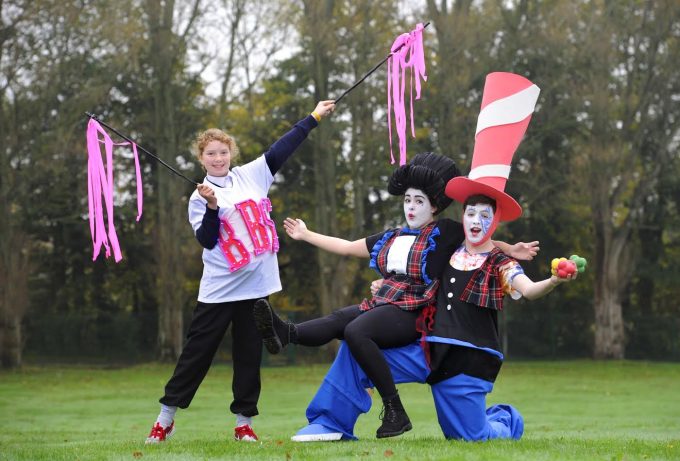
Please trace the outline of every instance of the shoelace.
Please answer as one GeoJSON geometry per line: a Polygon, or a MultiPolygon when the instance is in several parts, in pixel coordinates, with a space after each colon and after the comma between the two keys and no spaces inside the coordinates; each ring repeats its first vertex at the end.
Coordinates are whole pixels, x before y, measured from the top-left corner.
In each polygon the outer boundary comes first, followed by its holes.
{"type": "Polygon", "coordinates": [[[235,429],[236,434],[238,438],[244,438],[245,436],[249,436],[257,440],[257,437],[252,429],[249,425],[243,425],[245,426],[240,426],[235,429]]]}
{"type": "Polygon", "coordinates": [[[389,423],[393,423],[397,422],[397,412],[393,408],[392,411],[387,411],[386,413],[386,408],[384,405],[379,416],[380,421],[385,421],[389,423]]]}
{"type": "Polygon", "coordinates": [[[158,423],[156,423],[156,425],[152,427],[151,433],[149,437],[152,438],[157,438],[160,440],[164,440],[165,438],[166,432],[164,428],[158,423]]]}

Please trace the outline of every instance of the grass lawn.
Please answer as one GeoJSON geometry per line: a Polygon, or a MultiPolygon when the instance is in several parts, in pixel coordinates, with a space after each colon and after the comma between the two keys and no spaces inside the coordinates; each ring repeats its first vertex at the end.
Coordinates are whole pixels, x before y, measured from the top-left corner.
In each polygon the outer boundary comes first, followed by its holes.
{"type": "Polygon", "coordinates": [[[523,440],[474,443],[444,440],[438,426],[428,385],[400,385],[400,392],[415,429],[400,437],[378,440],[374,437],[381,405],[377,401],[370,413],[361,417],[356,427],[360,442],[298,444],[289,440],[296,430],[307,423],[303,412],[326,370],[326,366],[263,368],[263,389],[255,429],[262,441],[254,445],[232,441],[234,419],[227,409],[231,401],[231,367],[213,366],[189,409],[178,411],[176,435],[166,444],[146,447],[143,442],[160,408],[157,401],[173,367],[162,365],[147,365],[121,369],[102,369],[67,367],[28,368],[18,372],[0,373],[0,460],[199,460],[210,459],[251,460],[324,460],[355,459],[428,460],[525,460],[529,459],[616,460],[680,459],[680,364],[621,362],[570,361],[566,362],[507,362],[487,403],[511,403],[523,413],[526,422],[523,440]]]}

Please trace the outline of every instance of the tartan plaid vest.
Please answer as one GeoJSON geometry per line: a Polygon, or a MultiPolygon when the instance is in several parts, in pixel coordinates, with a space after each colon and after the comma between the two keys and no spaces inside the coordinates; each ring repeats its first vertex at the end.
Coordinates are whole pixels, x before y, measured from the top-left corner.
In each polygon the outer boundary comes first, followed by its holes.
{"type": "Polygon", "coordinates": [[[482,265],[473,274],[459,300],[483,307],[502,311],[504,294],[499,271],[499,268],[509,261],[514,259],[506,255],[499,248],[494,248],[490,253],[482,265]]]}
{"type": "Polygon", "coordinates": [[[387,232],[380,241],[376,243],[371,253],[371,266],[384,278],[384,282],[380,290],[370,300],[364,299],[359,307],[363,311],[369,310],[380,304],[392,304],[404,310],[413,311],[436,303],[436,294],[439,284],[439,280],[430,280],[425,271],[425,261],[428,253],[435,250],[434,237],[439,235],[439,230],[434,222],[418,230],[411,230],[407,228],[398,229],[392,232],[387,232]],[[396,274],[387,272],[388,253],[395,239],[401,235],[417,235],[410,249],[406,266],[406,274],[396,274]]]}

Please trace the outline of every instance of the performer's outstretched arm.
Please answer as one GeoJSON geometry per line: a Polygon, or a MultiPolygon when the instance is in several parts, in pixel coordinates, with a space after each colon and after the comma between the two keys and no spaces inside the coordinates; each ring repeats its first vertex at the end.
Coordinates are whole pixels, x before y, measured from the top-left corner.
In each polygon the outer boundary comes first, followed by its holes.
{"type": "Polygon", "coordinates": [[[305,223],[299,219],[286,218],[284,222],[284,227],[289,236],[296,240],[303,240],[326,251],[341,255],[361,257],[368,258],[370,255],[366,245],[366,239],[351,241],[318,233],[308,230],[305,223]]]}
{"type": "Polygon", "coordinates": [[[529,300],[537,299],[547,294],[554,289],[557,285],[576,279],[578,273],[575,273],[564,278],[559,277],[554,275],[544,280],[538,282],[534,282],[524,274],[519,274],[513,278],[512,285],[513,289],[519,291],[523,296],[529,300]]]}

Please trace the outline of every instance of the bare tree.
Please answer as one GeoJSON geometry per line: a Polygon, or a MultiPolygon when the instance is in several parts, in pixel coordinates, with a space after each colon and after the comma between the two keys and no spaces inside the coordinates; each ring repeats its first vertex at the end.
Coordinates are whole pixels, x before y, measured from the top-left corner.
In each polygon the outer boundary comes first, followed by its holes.
{"type": "Polygon", "coordinates": [[[251,97],[253,89],[270,74],[276,57],[283,49],[291,44],[290,35],[291,24],[281,20],[280,13],[290,7],[287,0],[272,0],[265,2],[250,0],[222,0],[210,15],[203,15],[197,43],[200,44],[195,53],[204,73],[208,79],[208,84],[220,87],[217,96],[217,122],[220,127],[226,126],[229,107],[236,101],[245,103],[248,108],[252,109],[251,97]]]}

